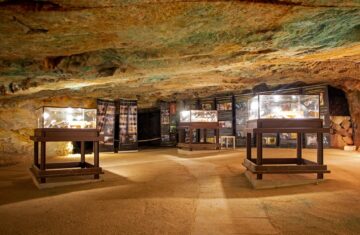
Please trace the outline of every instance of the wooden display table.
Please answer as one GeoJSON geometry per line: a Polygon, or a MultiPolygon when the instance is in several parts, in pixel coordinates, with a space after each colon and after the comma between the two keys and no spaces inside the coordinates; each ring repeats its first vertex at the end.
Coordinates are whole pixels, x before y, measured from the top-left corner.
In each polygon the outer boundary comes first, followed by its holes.
{"type": "Polygon", "coordinates": [[[99,165],[99,141],[104,140],[97,129],[73,129],[51,128],[39,128],[34,130],[34,136],[29,137],[34,143],[34,163],[30,169],[36,179],[42,183],[46,183],[46,178],[55,177],[75,176],[86,175],[94,175],[94,179],[99,179],[99,175],[104,173],[99,165]],[[81,162],[52,163],[46,163],[46,142],[66,142],[69,141],[81,141],[81,162]],[[91,164],[85,161],[85,141],[90,141],[94,143],[94,164],[91,164]],[[40,164],[39,161],[39,141],[41,145],[40,152],[40,164]]]}
{"type": "Polygon", "coordinates": [[[191,151],[196,150],[216,150],[220,149],[219,138],[219,126],[218,122],[188,122],[186,123],[180,123],[178,127],[179,131],[179,139],[178,148],[191,151]],[[193,130],[198,130],[196,129],[203,130],[204,138],[204,142],[198,142],[193,140],[193,130]],[[207,130],[209,129],[213,129],[214,131],[215,139],[215,143],[208,143],[206,139],[207,139],[207,130]],[[187,144],[185,141],[185,129],[188,129],[189,133],[189,141],[187,144]]]}
{"type": "Polygon", "coordinates": [[[262,174],[277,174],[316,173],[318,179],[323,179],[323,173],[331,173],[323,163],[323,133],[329,133],[329,128],[323,128],[322,119],[259,119],[254,120],[248,121],[246,130],[247,134],[246,144],[247,156],[243,164],[249,171],[257,175],[257,179],[262,179],[262,174]],[[297,133],[297,158],[263,158],[263,152],[262,137],[263,133],[297,133]],[[310,161],[302,158],[302,136],[306,133],[317,133],[317,162],[310,161]],[[253,159],[251,155],[251,150],[252,134],[256,135],[257,158],[253,159]]]}

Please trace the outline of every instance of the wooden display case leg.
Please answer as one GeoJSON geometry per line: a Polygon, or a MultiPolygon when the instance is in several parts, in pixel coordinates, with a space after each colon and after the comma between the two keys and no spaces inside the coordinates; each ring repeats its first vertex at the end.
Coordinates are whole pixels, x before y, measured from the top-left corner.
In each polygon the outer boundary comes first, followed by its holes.
{"type": "MultiPolygon", "coordinates": [[[[319,165],[323,165],[323,133],[317,133],[317,162],[319,165]]],[[[317,179],[323,179],[323,173],[318,173],[317,175],[317,179]]]]}
{"type": "Polygon", "coordinates": [[[85,142],[83,141],[81,141],[81,168],[84,168],[85,166],[85,142]]]}
{"type": "Polygon", "coordinates": [[[254,147],[257,147],[257,133],[253,133],[253,139],[252,139],[254,147]]]}
{"type": "Polygon", "coordinates": [[[251,152],[252,140],[251,133],[247,133],[246,142],[246,147],[247,159],[250,160],[251,160],[251,152]]]}
{"type": "MultiPolygon", "coordinates": [[[[94,143],[94,165],[97,169],[99,166],[99,143],[100,142],[96,141],[94,143]]],[[[94,177],[94,179],[99,179],[99,174],[95,174],[94,177]]]]}
{"type": "MultiPolygon", "coordinates": [[[[40,169],[42,172],[46,170],[46,142],[41,142],[41,154],[40,165],[40,169]]],[[[41,183],[46,183],[46,179],[45,177],[41,177],[40,180],[41,183]]]]}
{"type": "Polygon", "coordinates": [[[301,133],[297,133],[297,165],[301,165],[302,163],[302,135],[301,133]]]}
{"type": "Polygon", "coordinates": [[[39,167],[39,143],[36,141],[34,141],[34,165],[38,167],[39,167]]]}
{"type": "MultiPolygon", "coordinates": [[[[256,161],[257,165],[262,165],[262,157],[263,159],[262,153],[263,155],[262,149],[263,151],[262,146],[262,133],[257,133],[256,137],[257,153],[257,159],[256,161]]],[[[257,174],[257,179],[260,180],[262,179],[262,174],[257,174]]]]}
{"type": "Polygon", "coordinates": [[[189,150],[192,151],[193,136],[193,129],[191,128],[189,128],[189,150]]]}
{"type": "Polygon", "coordinates": [[[216,137],[217,148],[215,149],[221,149],[221,145],[219,145],[220,141],[219,143],[219,129],[215,129],[216,137]]]}
{"type": "Polygon", "coordinates": [[[204,129],[203,131],[204,143],[207,143],[207,129],[204,129]]]}

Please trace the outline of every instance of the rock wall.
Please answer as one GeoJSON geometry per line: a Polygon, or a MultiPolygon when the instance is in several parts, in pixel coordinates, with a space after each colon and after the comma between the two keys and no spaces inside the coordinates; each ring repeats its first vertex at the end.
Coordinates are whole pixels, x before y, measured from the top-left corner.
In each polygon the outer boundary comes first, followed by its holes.
{"type": "MultiPolygon", "coordinates": [[[[44,106],[77,107],[96,108],[96,99],[90,98],[76,99],[65,96],[62,97],[50,97],[46,99],[33,99],[22,101],[8,101],[0,104],[0,165],[6,164],[31,158],[33,149],[33,145],[29,138],[33,133],[33,129],[37,127],[37,121],[35,111],[39,107],[44,106]]],[[[69,154],[68,153],[67,143],[58,143],[54,142],[47,145],[47,152],[48,156],[61,155],[69,154]]]]}
{"type": "Polygon", "coordinates": [[[343,148],[345,146],[354,144],[353,139],[353,129],[351,123],[351,117],[349,116],[330,116],[330,120],[331,136],[330,138],[331,142],[331,147],[339,148],[343,148]]]}
{"type": "Polygon", "coordinates": [[[347,97],[349,104],[350,112],[353,126],[354,134],[354,144],[359,147],[360,145],[360,91],[358,90],[354,90],[352,91],[348,91],[347,93],[347,97]]]}

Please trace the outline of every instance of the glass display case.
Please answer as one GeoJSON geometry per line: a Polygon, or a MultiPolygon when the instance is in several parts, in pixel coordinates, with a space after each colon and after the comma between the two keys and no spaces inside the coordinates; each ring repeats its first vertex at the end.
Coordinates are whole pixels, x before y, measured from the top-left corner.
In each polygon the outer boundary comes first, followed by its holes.
{"type": "Polygon", "coordinates": [[[178,145],[178,149],[191,151],[196,150],[216,150],[220,148],[219,139],[219,133],[218,110],[185,110],[180,112],[180,121],[178,126],[179,140],[178,145]],[[209,133],[213,132],[214,134],[208,137],[208,131],[209,133]],[[202,133],[201,137],[197,132],[198,133],[202,133]]]}
{"type": "Polygon", "coordinates": [[[315,118],[319,118],[319,95],[258,95],[248,100],[249,113],[248,111],[249,120],[260,119],[281,119],[285,118],[294,119],[292,118],[300,119],[315,118]]]}
{"type": "Polygon", "coordinates": [[[86,129],[96,129],[96,109],[75,108],[69,107],[51,107],[45,106],[36,110],[38,128],[63,128],[86,129]]]}
{"type": "Polygon", "coordinates": [[[180,122],[185,123],[204,122],[218,122],[218,112],[215,110],[185,110],[180,112],[180,122]]]}

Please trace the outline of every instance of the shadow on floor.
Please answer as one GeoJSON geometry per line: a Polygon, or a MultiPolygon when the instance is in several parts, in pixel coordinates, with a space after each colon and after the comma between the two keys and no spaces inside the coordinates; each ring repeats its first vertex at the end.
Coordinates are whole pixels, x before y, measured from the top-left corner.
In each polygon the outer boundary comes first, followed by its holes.
{"type": "MultiPolygon", "coordinates": [[[[131,185],[136,184],[126,178],[108,171],[104,170],[104,174],[100,177],[105,181],[99,182],[89,183],[66,186],[59,187],[39,190],[34,184],[31,177],[29,172],[23,171],[18,171],[15,173],[10,171],[10,176],[5,180],[0,178],[0,191],[4,192],[0,198],[0,205],[29,200],[38,198],[55,196],[69,193],[76,192],[106,188],[117,186],[127,186],[131,185]]],[[[82,179],[92,179],[92,176],[85,176],[87,177],[82,177],[82,179]]],[[[59,177],[57,181],[61,180],[59,177]]],[[[65,181],[70,179],[64,179],[65,181]]]]}

